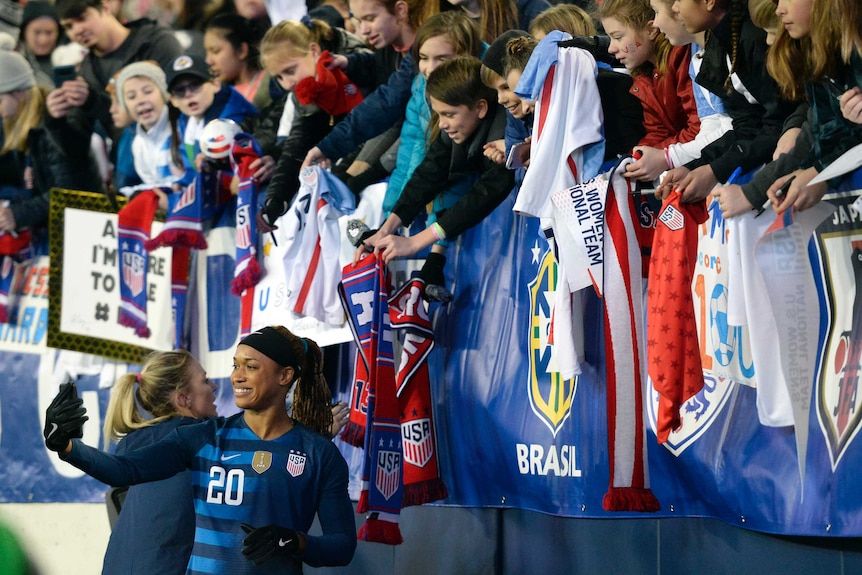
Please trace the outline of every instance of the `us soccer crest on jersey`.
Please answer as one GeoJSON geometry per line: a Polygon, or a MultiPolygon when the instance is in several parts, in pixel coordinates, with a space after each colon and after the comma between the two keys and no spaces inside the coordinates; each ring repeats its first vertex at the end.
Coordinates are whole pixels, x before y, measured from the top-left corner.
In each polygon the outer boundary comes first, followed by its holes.
{"type": "Polygon", "coordinates": [[[292,450],[291,450],[288,456],[286,467],[286,469],[292,477],[299,477],[304,471],[307,458],[306,454],[292,450]]]}

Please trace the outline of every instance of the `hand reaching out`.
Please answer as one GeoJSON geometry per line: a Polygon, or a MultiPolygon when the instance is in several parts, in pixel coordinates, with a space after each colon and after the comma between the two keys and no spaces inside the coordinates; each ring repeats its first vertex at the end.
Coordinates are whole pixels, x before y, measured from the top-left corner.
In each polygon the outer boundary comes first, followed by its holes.
{"type": "Polygon", "coordinates": [[[350,408],[346,402],[339,402],[333,405],[331,409],[333,417],[333,422],[330,428],[330,433],[333,438],[344,428],[349,419],[350,413],[350,408]]]}
{"type": "Polygon", "coordinates": [[[83,406],[83,401],[77,396],[76,385],[72,382],[68,382],[61,385],[58,393],[46,410],[46,421],[43,433],[46,446],[53,451],[65,453],[69,453],[71,438],[83,438],[83,423],[89,419],[83,406]]]}
{"type": "Polygon", "coordinates": [[[655,193],[656,197],[662,200],[666,199],[682,180],[689,174],[690,170],[684,167],[678,167],[666,172],[662,180],[655,193]]]}
{"type": "Polygon", "coordinates": [[[501,165],[504,165],[506,161],[505,145],[505,141],[501,139],[489,142],[486,143],[483,148],[483,153],[485,157],[494,162],[501,165]]]}
{"type": "Polygon", "coordinates": [[[743,192],[741,186],[734,184],[715,187],[711,194],[718,202],[724,218],[728,218],[740,215],[753,210],[754,208],[743,192]]]}
{"type": "Polygon", "coordinates": [[[682,201],[686,203],[693,202],[706,198],[718,182],[718,181],[712,169],[709,165],[703,165],[691,171],[677,183],[676,188],[682,196],[682,201]]]}
{"type": "Polygon", "coordinates": [[[323,153],[319,148],[315,146],[307,154],[301,166],[301,170],[314,164],[320,164],[323,169],[328,168],[330,163],[329,159],[325,157],[323,153]]]}
{"type": "Polygon", "coordinates": [[[840,109],[844,118],[851,122],[858,124],[862,124],[862,90],[858,87],[854,87],[844,93],[840,98],[840,109]]]}
{"type": "Polygon", "coordinates": [[[807,184],[818,174],[816,168],[809,168],[805,170],[799,170],[783,178],[777,179],[767,191],[767,195],[772,201],[775,211],[780,213],[793,206],[799,211],[810,208],[819,202],[827,190],[828,184],[824,182],[812,185],[807,184]],[[786,193],[782,198],[775,194],[790,176],[795,176],[786,193]]]}
{"type": "Polygon", "coordinates": [[[656,180],[663,172],[667,170],[667,163],[664,150],[646,146],[640,146],[635,148],[635,152],[640,152],[640,158],[626,165],[626,171],[623,175],[627,178],[643,181],[652,182],[656,180]]]}

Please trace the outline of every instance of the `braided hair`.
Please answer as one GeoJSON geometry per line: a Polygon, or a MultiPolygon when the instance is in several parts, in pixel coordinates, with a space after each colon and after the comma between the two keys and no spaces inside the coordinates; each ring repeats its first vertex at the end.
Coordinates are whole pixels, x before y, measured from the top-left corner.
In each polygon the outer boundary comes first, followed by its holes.
{"type": "Polygon", "coordinates": [[[747,0],[728,0],[729,4],[728,9],[730,19],[731,35],[731,52],[730,56],[731,64],[724,86],[728,94],[731,94],[734,90],[731,76],[735,73],[740,41],[741,32],[744,21],[748,18],[748,4],[747,0]]]}
{"type": "Polygon", "coordinates": [[[292,409],[292,417],[305,426],[328,438],[331,437],[330,429],[333,420],[331,408],[332,398],[331,392],[323,374],[323,355],[319,346],[311,339],[298,337],[283,326],[272,326],[289,341],[293,353],[299,366],[294,379],[294,397],[292,409]]]}

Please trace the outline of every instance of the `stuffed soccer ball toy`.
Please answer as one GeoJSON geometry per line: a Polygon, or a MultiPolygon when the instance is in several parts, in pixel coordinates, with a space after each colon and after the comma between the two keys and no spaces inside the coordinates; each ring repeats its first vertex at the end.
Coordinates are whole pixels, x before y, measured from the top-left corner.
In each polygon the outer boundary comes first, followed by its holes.
{"type": "Polygon", "coordinates": [[[241,132],[241,126],[232,120],[217,118],[207,123],[202,131],[200,139],[201,150],[208,159],[215,160],[227,159],[236,135],[241,132]]]}

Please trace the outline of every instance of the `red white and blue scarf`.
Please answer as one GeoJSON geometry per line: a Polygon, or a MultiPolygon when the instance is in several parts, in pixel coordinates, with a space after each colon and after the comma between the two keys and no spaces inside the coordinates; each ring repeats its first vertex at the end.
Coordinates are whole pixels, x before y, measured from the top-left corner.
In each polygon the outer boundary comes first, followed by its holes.
{"type": "Polygon", "coordinates": [[[246,290],[255,286],[260,280],[262,272],[257,260],[255,211],[258,188],[258,182],[253,176],[254,171],[249,167],[261,157],[261,150],[256,140],[249,134],[240,133],[235,137],[230,156],[231,165],[235,176],[239,178],[239,188],[236,207],[236,252],[234,278],[231,283],[231,292],[236,295],[240,295],[246,290]]]}
{"type": "Polygon", "coordinates": [[[659,503],[649,488],[644,415],[644,383],[646,379],[645,366],[642,355],[644,335],[641,252],[635,228],[635,214],[630,182],[620,175],[628,162],[621,162],[612,173],[606,201],[604,236],[605,241],[604,294],[604,312],[610,485],[603,499],[603,509],[610,511],[658,511],[659,503]]]}
{"type": "Polygon", "coordinates": [[[21,229],[13,233],[9,232],[0,232],[0,323],[9,323],[15,321],[15,313],[16,307],[14,302],[15,290],[13,290],[13,282],[17,266],[32,258],[31,235],[29,229],[21,229]]]}
{"type": "Polygon", "coordinates": [[[118,213],[118,243],[120,259],[120,293],[121,301],[118,321],[121,325],[132,328],[137,336],[147,338],[151,335],[147,324],[147,278],[149,254],[146,244],[150,237],[152,224],[158,205],[159,198],[154,190],[144,190],[137,195],[118,213]]]}
{"type": "Polygon", "coordinates": [[[404,460],[404,494],[402,506],[418,505],[447,498],[448,494],[446,486],[440,476],[429,372],[427,360],[434,345],[433,331],[428,312],[428,304],[422,297],[424,290],[424,279],[413,278],[396,291],[389,299],[390,324],[394,334],[398,335],[401,345],[401,356],[396,376],[396,381],[404,460]]]}
{"type": "Polygon", "coordinates": [[[388,304],[389,275],[386,265],[370,252],[354,267],[350,264],[344,268],[341,295],[359,350],[368,369],[368,380],[359,393],[367,397],[367,420],[365,426],[365,457],[362,475],[362,491],[357,508],[357,512],[367,512],[366,522],[359,530],[358,539],[389,544],[399,544],[403,541],[398,524],[403,494],[403,458],[401,429],[395,379],[394,362],[388,304]]]}

